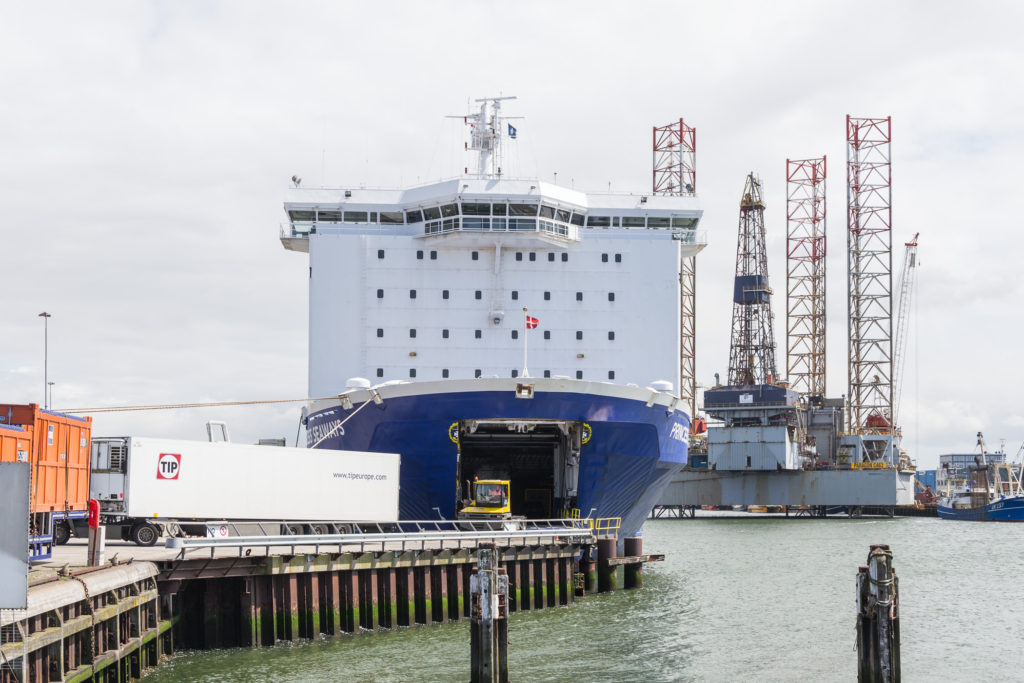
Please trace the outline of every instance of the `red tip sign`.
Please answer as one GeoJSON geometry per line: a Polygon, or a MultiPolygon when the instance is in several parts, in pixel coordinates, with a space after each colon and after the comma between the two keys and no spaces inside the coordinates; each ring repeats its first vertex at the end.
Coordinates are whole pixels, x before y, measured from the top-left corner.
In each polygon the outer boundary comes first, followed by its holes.
{"type": "Polygon", "coordinates": [[[157,479],[165,479],[172,480],[177,479],[180,471],[180,454],[168,453],[160,453],[158,461],[157,479]]]}

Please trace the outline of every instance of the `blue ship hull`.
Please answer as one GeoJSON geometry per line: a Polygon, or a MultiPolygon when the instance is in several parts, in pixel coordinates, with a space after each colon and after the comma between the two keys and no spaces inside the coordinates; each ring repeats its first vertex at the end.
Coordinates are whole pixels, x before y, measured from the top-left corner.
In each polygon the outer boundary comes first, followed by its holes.
{"type": "Polygon", "coordinates": [[[993,521],[1024,522],[1024,496],[1015,496],[1000,499],[982,507],[972,508],[953,508],[939,504],[937,508],[939,518],[969,521],[993,521]]]}
{"type": "Polygon", "coordinates": [[[310,447],[396,453],[401,455],[399,510],[401,519],[454,519],[459,495],[459,445],[449,432],[457,422],[467,420],[559,420],[585,422],[590,428],[590,439],[581,447],[576,504],[584,517],[593,510],[593,517],[621,517],[621,536],[635,535],[669,483],[686,462],[690,417],[676,407],[677,398],[652,390],[567,380],[529,380],[535,387],[532,399],[516,398],[517,380],[488,379],[471,381],[459,380],[378,387],[381,402],[374,402],[369,391],[359,390],[349,394],[351,408],[345,409],[342,402],[318,402],[307,416],[307,440],[310,447]]]}

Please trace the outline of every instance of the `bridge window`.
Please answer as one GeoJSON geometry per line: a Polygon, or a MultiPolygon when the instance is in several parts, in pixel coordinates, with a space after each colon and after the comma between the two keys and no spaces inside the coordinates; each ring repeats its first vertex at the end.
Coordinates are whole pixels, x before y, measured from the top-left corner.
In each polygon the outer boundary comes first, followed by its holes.
{"type": "Polygon", "coordinates": [[[547,205],[541,205],[540,210],[540,216],[544,218],[553,219],[555,215],[556,210],[552,207],[547,205]]]}
{"type": "Polygon", "coordinates": [[[399,225],[404,224],[404,220],[402,212],[398,211],[399,212],[382,211],[380,214],[380,223],[387,225],[399,225]]]}
{"type": "Polygon", "coordinates": [[[321,210],[317,212],[317,220],[323,222],[341,222],[341,211],[333,210],[321,210]]]}
{"type": "Polygon", "coordinates": [[[623,228],[640,228],[645,227],[645,218],[642,216],[630,216],[621,218],[621,224],[623,228]]]}
{"type": "Polygon", "coordinates": [[[458,205],[456,204],[448,204],[440,207],[441,213],[443,217],[450,217],[457,216],[459,212],[458,205]]]}
{"type": "Polygon", "coordinates": [[[647,222],[647,227],[652,228],[669,228],[670,219],[666,217],[648,217],[647,222]]]}
{"type": "Polygon", "coordinates": [[[586,222],[588,227],[599,227],[606,228],[611,225],[611,217],[607,216],[587,216],[586,222]]]}
{"type": "Polygon", "coordinates": [[[344,214],[344,223],[364,223],[368,222],[368,213],[364,211],[346,211],[344,214]]]}
{"type": "Polygon", "coordinates": [[[441,216],[439,207],[428,207],[423,210],[423,215],[426,220],[435,220],[440,218],[441,216]]]}
{"type": "Polygon", "coordinates": [[[534,204],[509,204],[508,207],[509,212],[508,215],[513,216],[537,216],[538,205],[534,204]]]}
{"type": "Polygon", "coordinates": [[[462,215],[467,216],[490,216],[490,205],[485,203],[462,203],[462,215]]]}
{"type": "Polygon", "coordinates": [[[406,221],[411,224],[416,223],[422,222],[423,218],[423,212],[419,210],[412,211],[406,211],[406,221]]]}

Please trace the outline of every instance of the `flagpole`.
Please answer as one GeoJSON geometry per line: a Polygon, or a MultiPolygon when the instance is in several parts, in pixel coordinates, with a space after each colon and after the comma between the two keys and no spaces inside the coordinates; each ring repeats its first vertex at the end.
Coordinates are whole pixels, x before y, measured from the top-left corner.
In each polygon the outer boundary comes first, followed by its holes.
{"type": "Polygon", "coordinates": [[[524,316],[523,317],[524,328],[523,332],[524,348],[523,377],[525,378],[529,377],[527,361],[527,343],[529,327],[528,326],[528,311],[527,307],[523,307],[524,316]]]}

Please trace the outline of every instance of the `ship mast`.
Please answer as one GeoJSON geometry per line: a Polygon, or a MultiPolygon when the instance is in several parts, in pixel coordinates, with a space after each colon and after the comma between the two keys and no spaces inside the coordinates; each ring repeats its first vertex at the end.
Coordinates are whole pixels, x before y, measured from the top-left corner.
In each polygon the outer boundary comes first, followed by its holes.
{"type": "MultiPolygon", "coordinates": [[[[504,117],[500,115],[502,101],[517,99],[516,96],[502,96],[476,99],[480,106],[478,113],[452,118],[462,118],[465,124],[470,127],[470,141],[466,146],[467,150],[477,152],[477,165],[476,176],[483,178],[498,178],[502,176],[502,164],[503,160],[501,146],[505,131],[503,127],[510,119],[523,117],[504,117]]],[[[508,136],[515,138],[515,129],[509,125],[508,136]]]]}

